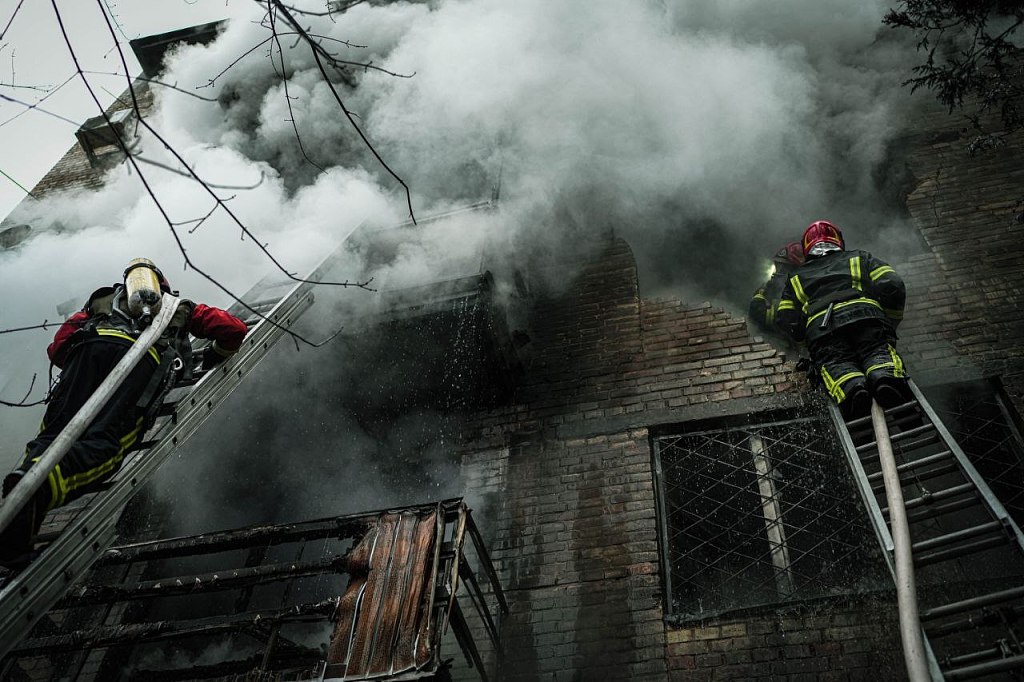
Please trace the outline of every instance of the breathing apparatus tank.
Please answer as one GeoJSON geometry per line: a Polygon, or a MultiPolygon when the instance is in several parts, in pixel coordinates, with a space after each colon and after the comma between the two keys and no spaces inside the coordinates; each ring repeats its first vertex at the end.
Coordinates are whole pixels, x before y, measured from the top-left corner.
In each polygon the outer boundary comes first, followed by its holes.
{"type": "Polygon", "coordinates": [[[124,273],[124,277],[128,311],[129,315],[133,318],[148,324],[159,311],[162,299],[160,283],[160,271],[152,261],[144,258],[136,258],[129,263],[124,273]]]}

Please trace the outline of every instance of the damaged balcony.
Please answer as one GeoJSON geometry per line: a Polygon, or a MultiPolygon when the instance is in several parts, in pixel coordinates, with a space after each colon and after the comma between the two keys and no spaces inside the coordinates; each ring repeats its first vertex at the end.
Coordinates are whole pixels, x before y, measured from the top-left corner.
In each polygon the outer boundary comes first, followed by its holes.
{"type": "Polygon", "coordinates": [[[258,526],[124,546],[109,550],[97,564],[88,583],[72,587],[66,596],[4,661],[0,671],[2,679],[36,678],[41,666],[48,667],[44,679],[122,679],[156,681],[232,679],[261,680],[447,680],[447,664],[442,654],[442,637],[450,626],[469,664],[486,680],[482,659],[459,601],[468,594],[473,608],[472,617],[497,657],[500,614],[508,612],[501,589],[468,507],[459,498],[437,503],[288,524],[258,526]],[[464,553],[471,545],[475,565],[485,574],[489,592],[485,595],[464,553]]]}

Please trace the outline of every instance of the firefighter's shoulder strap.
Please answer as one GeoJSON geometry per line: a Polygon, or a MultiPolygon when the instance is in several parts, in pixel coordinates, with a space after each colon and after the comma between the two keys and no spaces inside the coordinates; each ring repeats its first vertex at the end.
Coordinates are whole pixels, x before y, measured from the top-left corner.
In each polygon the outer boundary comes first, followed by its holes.
{"type": "Polygon", "coordinates": [[[143,414],[145,428],[149,428],[155,419],[164,398],[179,378],[190,379],[192,372],[192,349],[188,337],[190,321],[195,305],[192,301],[181,299],[167,330],[158,345],[162,346],[159,367],[153,375],[137,401],[136,406],[143,414]]]}

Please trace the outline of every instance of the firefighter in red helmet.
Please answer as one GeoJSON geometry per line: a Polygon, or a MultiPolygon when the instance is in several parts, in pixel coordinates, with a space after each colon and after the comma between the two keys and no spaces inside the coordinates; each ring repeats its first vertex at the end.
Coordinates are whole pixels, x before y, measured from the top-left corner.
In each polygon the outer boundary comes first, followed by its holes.
{"type": "MultiPolygon", "coordinates": [[[[214,340],[201,361],[206,368],[238,351],[248,330],[244,322],[224,310],[182,300],[166,332],[127,377],[49,476],[39,491],[0,534],[0,564],[17,569],[32,559],[33,540],[47,512],[94,490],[118,471],[124,456],[142,437],[165,390],[183,366],[192,367],[191,348],[187,335],[214,340]]],[[[3,495],[7,496],[79,411],[144,330],[160,304],[160,292],[171,292],[169,283],[157,267],[145,258],[130,262],[122,282],[93,291],[82,310],[73,314],[60,326],[47,350],[51,363],[62,370],[59,381],[51,393],[40,431],[27,445],[22,463],[3,480],[3,495]],[[133,282],[149,280],[149,286],[133,290],[133,282]]]]}
{"type": "Polygon", "coordinates": [[[907,393],[905,368],[896,348],[896,328],[902,319],[905,300],[905,284],[891,266],[865,251],[846,249],[842,233],[833,223],[823,220],[811,224],[804,233],[802,246],[806,261],[787,281],[776,311],[776,324],[795,339],[806,343],[814,366],[820,375],[826,389],[849,419],[869,413],[872,396],[886,409],[902,402],[907,393]]]}
{"type": "Polygon", "coordinates": [[[748,308],[748,317],[763,331],[769,333],[775,333],[779,331],[775,323],[776,308],[786,283],[795,270],[804,262],[804,257],[801,242],[793,241],[780,248],[773,257],[773,269],[770,277],[753,295],[748,308]]]}

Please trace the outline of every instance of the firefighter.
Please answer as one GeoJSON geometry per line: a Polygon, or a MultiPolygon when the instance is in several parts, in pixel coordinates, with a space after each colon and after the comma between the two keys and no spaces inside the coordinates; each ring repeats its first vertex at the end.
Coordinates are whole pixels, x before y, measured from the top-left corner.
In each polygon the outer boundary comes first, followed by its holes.
{"type": "Polygon", "coordinates": [[[748,317],[763,331],[767,333],[778,333],[779,331],[775,323],[776,308],[786,283],[791,275],[805,260],[800,241],[794,241],[779,249],[773,257],[773,269],[770,278],[753,295],[748,308],[748,317]]]}
{"type": "MultiPolygon", "coordinates": [[[[0,535],[0,563],[13,568],[30,562],[34,536],[38,531],[46,512],[92,491],[117,472],[126,453],[140,441],[162,396],[173,382],[175,372],[193,363],[188,335],[213,340],[201,360],[207,370],[238,351],[248,330],[244,322],[224,310],[182,300],[166,332],[130,373],[56,467],[34,497],[0,535]]],[[[151,261],[136,258],[125,272],[125,282],[95,290],[83,307],[60,326],[47,350],[51,362],[62,370],[59,381],[52,392],[39,433],[27,445],[22,464],[2,481],[5,498],[121,360],[160,306],[160,292],[171,292],[167,279],[151,261]],[[134,292],[132,284],[142,283],[134,292]]]]}
{"type": "Polygon", "coordinates": [[[806,261],[787,281],[777,307],[776,322],[790,337],[807,344],[813,366],[819,373],[825,388],[847,418],[863,416],[869,413],[872,397],[885,409],[900,404],[908,394],[905,368],[896,348],[896,328],[902,319],[905,300],[905,285],[892,267],[864,250],[846,250],[842,232],[833,224],[823,220],[812,223],[806,230],[801,243],[806,261]]]}

